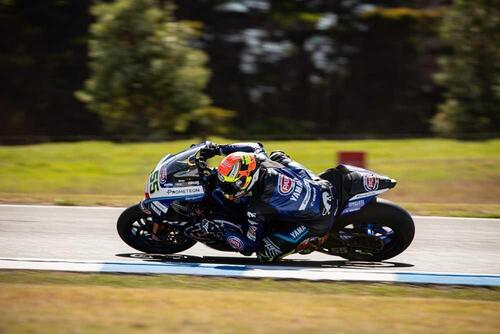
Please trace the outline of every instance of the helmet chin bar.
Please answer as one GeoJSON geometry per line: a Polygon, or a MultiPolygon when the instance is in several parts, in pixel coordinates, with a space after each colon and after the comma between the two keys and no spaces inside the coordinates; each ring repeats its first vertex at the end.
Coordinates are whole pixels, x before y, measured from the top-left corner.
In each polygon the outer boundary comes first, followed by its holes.
{"type": "Polygon", "coordinates": [[[249,185],[244,189],[234,194],[228,194],[224,193],[225,198],[229,200],[236,200],[244,196],[247,196],[251,194],[252,189],[259,177],[260,169],[257,169],[255,173],[252,177],[252,179],[249,185]]]}
{"type": "Polygon", "coordinates": [[[237,193],[232,195],[230,194],[224,194],[224,197],[229,200],[232,201],[237,200],[246,195],[248,195],[248,192],[244,191],[241,191],[237,193]]]}

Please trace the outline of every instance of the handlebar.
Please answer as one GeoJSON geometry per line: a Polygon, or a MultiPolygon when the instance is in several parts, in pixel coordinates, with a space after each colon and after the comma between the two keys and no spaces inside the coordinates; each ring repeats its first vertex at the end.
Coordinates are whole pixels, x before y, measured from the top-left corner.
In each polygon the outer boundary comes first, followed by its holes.
{"type": "Polygon", "coordinates": [[[195,163],[197,167],[201,177],[201,178],[204,188],[207,184],[207,177],[211,175],[212,171],[212,170],[208,165],[204,157],[198,156],[196,157],[195,158],[195,163]]]}

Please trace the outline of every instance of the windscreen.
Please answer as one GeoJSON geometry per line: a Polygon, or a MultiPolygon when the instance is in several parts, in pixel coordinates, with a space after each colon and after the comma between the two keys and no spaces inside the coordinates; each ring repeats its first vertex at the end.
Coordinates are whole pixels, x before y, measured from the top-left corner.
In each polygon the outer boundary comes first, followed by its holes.
{"type": "Polygon", "coordinates": [[[150,175],[146,184],[145,194],[147,198],[165,201],[169,201],[178,199],[193,200],[198,200],[204,196],[204,191],[200,179],[200,175],[195,162],[195,157],[198,152],[206,144],[199,144],[174,155],[168,155],[161,160],[150,175]]]}

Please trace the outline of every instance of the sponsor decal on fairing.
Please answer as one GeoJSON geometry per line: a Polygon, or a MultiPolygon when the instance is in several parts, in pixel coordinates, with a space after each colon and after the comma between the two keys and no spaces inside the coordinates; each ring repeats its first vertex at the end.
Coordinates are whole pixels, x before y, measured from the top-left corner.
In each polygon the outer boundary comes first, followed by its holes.
{"type": "Polygon", "coordinates": [[[365,203],[365,201],[363,200],[357,200],[359,201],[348,202],[347,204],[348,208],[358,208],[362,207],[365,203]]]}
{"type": "Polygon", "coordinates": [[[302,225],[300,226],[291,232],[290,233],[293,239],[297,239],[307,232],[307,228],[304,226],[302,225]]]}
{"type": "Polygon", "coordinates": [[[172,198],[182,196],[204,195],[204,191],[202,186],[184,186],[182,187],[163,188],[158,192],[155,197],[167,198],[172,197],[172,198]]]}
{"type": "Polygon", "coordinates": [[[160,202],[159,201],[155,201],[150,204],[154,207],[156,207],[162,211],[164,213],[166,213],[168,211],[168,207],[167,207],[160,202]]]}
{"type": "Polygon", "coordinates": [[[229,236],[226,241],[232,248],[238,251],[242,251],[244,247],[244,244],[242,240],[235,236],[229,236]]]}
{"type": "Polygon", "coordinates": [[[167,185],[168,170],[167,172],[168,165],[166,164],[165,164],[160,168],[159,175],[159,182],[161,187],[166,187],[167,185]]]}
{"type": "Polygon", "coordinates": [[[163,215],[162,214],[162,213],[156,206],[152,205],[149,207],[159,216],[163,215]]]}
{"type": "MultiPolygon", "coordinates": [[[[363,207],[370,202],[375,198],[375,194],[368,194],[369,197],[357,200],[353,200],[354,198],[349,201],[346,205],[346,206],[341,213],[341,215],[342,215],[358,211],[363,207]]],[[[382,193],[382,190],[377,191],[382,193]]]]}
{"type": "Polygon", "coordinates": [[[363,175],[363,181],[364,189],[367,191],[371,191],[376,190],[378,189],[379,181],[378,177],[372,174],[368,175],[363,175]]]}

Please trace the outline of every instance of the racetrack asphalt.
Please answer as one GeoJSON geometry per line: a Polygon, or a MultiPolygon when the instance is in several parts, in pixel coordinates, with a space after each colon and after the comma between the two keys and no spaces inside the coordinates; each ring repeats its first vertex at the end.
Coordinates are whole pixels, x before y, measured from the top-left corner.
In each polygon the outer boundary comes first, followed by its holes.
{"type": "MultiPolygon", "coordinates": [[[[116,232],[115,221],[124,208],[89,207],[34,206],[26,205],[0,205],[0,258],[24,258],[41,259],[119,261],[148,262],[169,260],[169,258],[145,256],[122,242],[116,232]]],[[[316,252],[309,255],[295,255],[288,257],[284,264],[288,265],[324,268],[332,268],[393,271],[457,273],[472,274],[500,274],[500,219],[461,218],[443,217],[418,217],[414,217],[416,228],[415,238],[411,246],[401,255],[382,263],[350,263],[338,257],[330,256],[316,252]]],[[[255,264],[254,258],[246,258],[238,254],[212,250],[201,244],[197,244],[183,253],[182,261],[241,264],[255,264]]]]}

